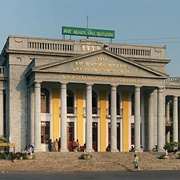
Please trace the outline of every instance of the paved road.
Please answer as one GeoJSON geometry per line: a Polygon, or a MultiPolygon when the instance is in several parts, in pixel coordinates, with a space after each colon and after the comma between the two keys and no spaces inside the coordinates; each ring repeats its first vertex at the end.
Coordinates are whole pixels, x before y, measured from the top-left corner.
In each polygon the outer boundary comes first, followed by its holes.
{"type": "Polygon", "coordinates": [[[150,172],[146,171],[148,172],[109,172],[89,173],[0,173],[0,180],[50,180],[54,179],[59,180],[132,180],[130,179],[137,180],[141,179],[144,180],[170,180],[179,180],[180,178],[180,171],[156,171],[150,172]]]}

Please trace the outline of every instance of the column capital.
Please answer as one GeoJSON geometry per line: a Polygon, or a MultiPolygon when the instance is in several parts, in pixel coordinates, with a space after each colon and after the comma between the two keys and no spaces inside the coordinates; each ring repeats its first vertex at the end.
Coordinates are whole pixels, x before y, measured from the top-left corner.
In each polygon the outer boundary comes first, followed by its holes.
{"type": "Polygon", "coordinates": [[[42,81],[38,80],[36,80],[35,79],[34,84],[38,83],[42,83],[42,81]]]}
{"type": "Polygon", "coordinates": [[[111,87],[117,87],[119,85],[115,84],[111,84],[111,87]]]}
{"type": "Polygon", "coordinates": [[[41,82],[39,81],[35,81],[34,84],[35,89],[36,88],[40,88],[41,84],[41,82]]]}
{"type": "Polygon", "coordinates": [[[61,82],[61,89],[66,89],[67,87],[67,83],[63,82],[62,84],[61,82]]]}
{"type": "Polygon", "coordinates": [[[66,81],[61,81],[60,84],[68,84],[70,82],[66,81]]]}
{"type": "Polygon", "coordinates": [[[161,93],[163,92],[164,88],[163,86],[158,86],[158,92],[161,93]]]}
{"type": "Polygon", "coordinates": [[[135,85],[135,90],[140,90],[142,86],[140,85],[135,85]]]}
{"type": "Polygon", "coordinates": [[[95,84],[93,83],[86,83],[86,86],[93,86],[95,84]]]}
{"type": "Polygon", "coordinates": [[[3,90],[5,89],[0,88],[0,94],[3,94],[3,90]]]}
{"type": "Polygon", "coordinates": [[[89,83],[86,84],[86,89],[88,90],[92,90],[92,88],[93,84],[89,83]]]}
{"type": "Polygon", "coordinates": [[[117,85],[113,84],[111,86],[111,91],[117,91],[117,85]]]}

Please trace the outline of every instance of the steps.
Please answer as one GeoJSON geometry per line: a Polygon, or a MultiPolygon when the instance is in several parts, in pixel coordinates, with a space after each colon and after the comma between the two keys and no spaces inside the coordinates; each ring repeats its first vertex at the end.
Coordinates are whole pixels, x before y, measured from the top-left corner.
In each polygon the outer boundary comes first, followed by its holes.
{"type": "MultiPolygon", "coordinates": [[[[83,152],[70,152],[66,153],[56,152],[48,152],[44,153],[35,153],[35,160],[17,160],[13,163],[12,161],[6,160],[0,160],[0,171],[9,172],[27,172],[31,171],[36,172],[79,172],[86,171],[84,172],[95,171],[133,171],[133,165],[132,163],[134,159],[134,153],[130,153],[96,152],[92,153],[92,159],[87,160],[77,159],[83,152]]],[[[153,170],[180,170],[180,159],[176,159],[175,155],[171,156],[171,158],[167,159],[158,159],[157,157],[158,153],[143,152],[141,153],[135,153],[138,155],[140,163],[140,168],[142,171],[153,170]]]]}

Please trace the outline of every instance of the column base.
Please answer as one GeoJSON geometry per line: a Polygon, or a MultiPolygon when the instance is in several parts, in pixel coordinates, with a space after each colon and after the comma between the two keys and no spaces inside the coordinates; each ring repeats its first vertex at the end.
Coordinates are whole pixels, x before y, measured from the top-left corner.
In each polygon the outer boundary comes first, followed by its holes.
{"type": "Polygon", "coordinates": [[[135,152],[143,152],[143,150],[141,149],[135,149],[135,152]]]}
{"type": "Polygon", "coordinates": [[[69,152],[69,150],[67,149],[60,149],[60,152],[69,152]]]}
{"type": "Polygon", "coordinates": [[[119,150],[117,149],[111,149],[111,152],[119,152],[119,150]]]}
{"type": "Polygon", "coordinates": [[[39,148],[36,149],[35,147],[34,152],[42,152],[42,149],[37,149],[39,148]]]}
{"type": "Polygon", "coordinates": [[[93,152],[95,151],[92,149],[86,149],[87,154],[88,153],[93,152]]]}
{"type": "Polygon", "coordinates": [[[159,152],[165,153],[165,149],[158,149],[158,153],[159,152]]]}

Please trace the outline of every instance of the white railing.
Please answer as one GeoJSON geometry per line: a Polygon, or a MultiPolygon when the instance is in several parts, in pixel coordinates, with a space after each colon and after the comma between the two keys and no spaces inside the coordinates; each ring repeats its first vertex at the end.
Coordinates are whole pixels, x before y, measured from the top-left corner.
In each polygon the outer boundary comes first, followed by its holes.
{"type": "Polygon", "coordinates": [[[166,79],[165,82],[168,83],[180,83],[180,77],[170,77],[166,79]]]}
{"type": "Polygon", "coordinates": [[[114,53],[122,55],[138,56],[146,56],[150,57],[151,55],[151,50],[147,49],[141,49],[127,48],[120,48],[110,47],[109,50],[114,53]]]}
{"type": "Polygon", "coordinates": [[[74,45],[70,44],[56,43],[44,42],[40,42],[36,41],[36,42],[31,41],[29,42],[28,43],[28,48],[33,49],[42,50],[46,50],[61,51],[74,51],[74,45]]]}

